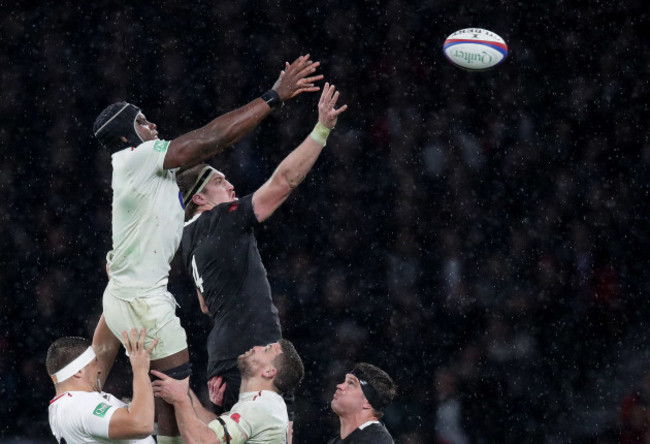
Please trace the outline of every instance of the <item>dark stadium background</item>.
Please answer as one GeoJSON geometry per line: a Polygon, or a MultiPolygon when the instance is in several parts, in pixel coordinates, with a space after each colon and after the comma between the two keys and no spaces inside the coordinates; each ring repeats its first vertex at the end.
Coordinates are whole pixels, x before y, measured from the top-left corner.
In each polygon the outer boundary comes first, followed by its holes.
{"type": "MultiPolygon", "coordinates": [[[[308,371],[299,393],[294,443],[323,442],[336,433],[337,421],[327,406],[337,383],[355,361],[365,360],[388,370],[399,386],[399,395],[384,420],[399,443],[626,443],[649,436],[647,372],[650,368],[648,340],[648,237],[650,144],[648,140],[649,23],[644,0],[527,2],[495,1],[306,1],[159,2],[155,5],[109,1],[2,2],[0,6],[1,115],[0,211],[0,442],[52,442],[46,411],[54,390],[43,365],[47,346],[60,335],[91,335],[101,310],[105,254],[110,248],[110,158],[92,138],[92,121],[108,103],[124,99],[140,105],[165,138],[173,138],[255,98],[271,86],[285,62],[309,51],[349,106],[319,162],[294,196],[258,232],[258,240],[281,315],[285,336],[297,343],[308,371]],[[447,34],[464,27],[483,27],[503,36],[511,49],[508,61],[486,73],[463,72],[446,61],[440,48],[447,34]]],[[[240,196],[255,190],[316,122],[317,94],[295,98],[230,152],[212,162],[230,177],[240,196]]],[[[191,286],[175,261],[170,286],[182,306],[178,312],[188,332],[194,370],[193,387],[203,395],[207,320],[201,315],[191,286]]],[[[121,355],[107,389],[121,396],[130,394],[128,361],[121,355]]]]}

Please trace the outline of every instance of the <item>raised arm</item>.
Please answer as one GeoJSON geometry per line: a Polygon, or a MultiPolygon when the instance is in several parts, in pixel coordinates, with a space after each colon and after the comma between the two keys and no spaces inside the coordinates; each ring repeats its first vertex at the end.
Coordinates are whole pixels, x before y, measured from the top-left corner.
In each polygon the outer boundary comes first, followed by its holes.
{"type": "Polygon", "coordinates": [[[121,343],[117,337],[111,332],[107,325],[103,313],[99,320],[94,333],[92,345],[98,360],[100,364],[101,372],[99,376],[100,382],[100,387],[104,387],[106,381],[109,375],[118,352],[121,347],[121,343]]]}
{"type": "Polygon", "coordinates": [[[213,416],[208,416],[202,407],[194,406],[193,402],[199,401],[189,388],[189,377],[183,380],[175,380],[160,372],[152,370],[152,374],[160,379],[153,382],[153,390],[156,397],[160,397],[168,403],[173,404],[177,423],[183,439],[186,444],[192,444],[196,443],[209,444],[225,443],[228,441],[232,444],[240,444],[245,442],[247,437],[230,417],[226,415],[219,417],[221,421],[216,419],[206,424],[205,419],[217,418],[213,416]],[[225,440],[225,429],[228,429],[229,440],[225,440]]]}
{"type": "Polygon", "coordinates": [[[133,396],[131,404],[126,408],[120,408],[111,417],[109,425],[109,439],[140,439],[152,434],[154,430],[154,398],[149,376],[150,358],[151,352],[158,342],[157,338],[149,348],[144,347],[145,329],[141,329],[139,338],[136,337],[137,331],[134,327],[129,338],[126,331],[122,333],[125,346],[128,352],[133,372],[133,396]]]}
{"type": "Polygon", "coordinates": [[[195,413],[200,420],[206,424],[210,422],[215,419],[217,415],[213,413],[204,407],[203,406],[198,398],[194,392],[190,388],[189,395],[190,399],[195,413]]]}
{"type": "Polygon", "coordinates": [[[233,145],[254,128],[271,112],[271,104],[286,101],[303,92],[319,91],[319,87],[314,85],[315,81],[322,79],[322,75],[313,75],[320,62],[311,62],[308,54],[298,58],[291,64],[286,63],[285,67],[269,93],[256,99],[244,106],[220,116],[201,128],[192,131],[172,140],[168,147],[163,166],[166,169],[178,167],[190,167],[220,152],[233,145]]]}
{"type": "Polygon", "coordinates": [[[326,83],[318,104],[319,116],[318,123],[310,135],[280,163],[270,179],[253,194],[253,206],[257,220],[261,222],[269,217],[287,198],[293,189],[297,187],[304,179],[313,166],[322,151],[329,133],[337,123],[338,115],[347,110],[347,105],[343,105],[338,109],[334,109],[339,96],[334,86],[326,83]]]}

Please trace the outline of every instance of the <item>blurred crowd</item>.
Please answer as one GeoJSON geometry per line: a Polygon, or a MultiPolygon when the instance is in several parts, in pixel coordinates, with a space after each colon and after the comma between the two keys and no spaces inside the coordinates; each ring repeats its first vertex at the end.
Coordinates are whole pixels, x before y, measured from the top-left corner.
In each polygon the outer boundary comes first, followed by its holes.
{"type": "MultiPolygon", "coordinates": [[[[20,436],[33,441],[52,441],[45,412],[53,391],[44,366],[45,350],[61,335],[91,336],[101,311],[105,254],[110,248],[110,158],[91,137],[94,118],[109,103],[125,99],[140,106],[165,139],[171,139],[249,101],[270,88],[285,62],[309,51],[350,107],[329,139],[325,152],[298,192],[256,233],[286,337],[294,342],[305,362],[306,376],[298,392],[295,442],[324,442],[336,433],[337,420],[328,407],[336,385],[357,360],[371,362],[386,370],[398,384],[398,397],[383,418],[396,440],[403,443],[626,443],[650,441],[647,387],[639,374],[602,383],[625,356],[643,356],[648,312],[648,216],[650,212],[649,65],[644,57],[650,45],[647,8],[642,0],[517,3],[381,0],[366,2],[161,1],[156,7],[104,1],[79,6],[73,2],[23,2],[1,14],[0,189],[2,194],[0,266],[0,437],[20,436]],[[486,73],[467,73],[446,62],[440,46],[449,33],[467,26],[487,28],[506,38],[511,54],[501,67],[486,73]]],[[[309,133],[317,118],[317,94],[303,95],[272,115],[250,136],[212,163],[230,177],[240,197],[257,189],[281,159],[309,133]]],[[[205,343],[210,320],[201,314],[190,281],[175,260],[170,285],[181,306],[178,312],[189,336],[194,388],[205,397],[205,343]]],[[[129,393],[127,360],[121,355],[107,391],[129,393]]]]}

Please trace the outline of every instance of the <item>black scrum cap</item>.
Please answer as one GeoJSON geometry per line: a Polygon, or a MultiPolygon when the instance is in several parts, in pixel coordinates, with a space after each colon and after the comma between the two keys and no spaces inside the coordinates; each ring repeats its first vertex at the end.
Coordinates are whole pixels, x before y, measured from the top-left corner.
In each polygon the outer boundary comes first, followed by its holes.
{"type": "Polygon", "coordinates": [[[118,102],[110,105],[102,111],[95,121],[93,128],[94,133],[101,145],[113,153],[129,147],[134,147],[139,145],[143,141],[137,133],[135,129],[135,121],[140,110],[140,108],[126,102],[118,102]],[[122,141],[122,137],[126,138],[126,142],[122,141]]]}

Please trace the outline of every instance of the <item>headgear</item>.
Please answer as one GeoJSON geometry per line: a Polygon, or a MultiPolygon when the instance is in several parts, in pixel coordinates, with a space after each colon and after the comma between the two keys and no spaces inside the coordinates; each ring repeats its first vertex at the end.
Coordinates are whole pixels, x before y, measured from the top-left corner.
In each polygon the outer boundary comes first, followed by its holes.
{"type": "Polygon", "coordinates": [[[74,375],[95,359],[96,357],[92,347],[88,347],[85,351],[72,361],[59,370],[54,374],[50,375],[53,380],[55,384],[60,383],[68,379],[74,375]]]}
{"type": "Polygon", "coordinates": [[[361,389],[364,395],[373,409],[382,412],[390,403],[392,399],[381,399],[384,398],[371,384],[370,379],[361,366],[356,365],[353,370],[348,373],[356,377],[359,381],[361,389]]]}
{"type": "Polygon", "coordinates": [[[182,194],[182,198],[183,208],[187,206],[192,199],[193,196],[201,192],[205,185],[210,180],[213,175],[218,174],[222,175],[222,173],[210,166],[206,164],[201,170],[192,186],[182,194]]]}
{"type": "Polygon", "coordinates": [[[140,113],[140,108],[126,102],[117,102],[105,108],[95,121],[93,128],[94,134],[102,145],[112,153],[116,152],[129,147],[135,147],[144,141],[138,134],[135,128],[137,115],[140,113]],[[126,142],[122,140],[122,137],[126,138],[126,142]]]}

